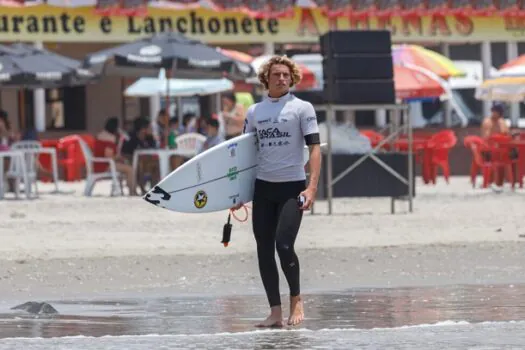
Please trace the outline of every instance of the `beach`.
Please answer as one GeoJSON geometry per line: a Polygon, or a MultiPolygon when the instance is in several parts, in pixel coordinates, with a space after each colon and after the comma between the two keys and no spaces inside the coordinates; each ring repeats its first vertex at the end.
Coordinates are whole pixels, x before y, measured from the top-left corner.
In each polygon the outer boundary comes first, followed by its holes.
{"type": "MultiPolygon", "coordinates": [[[[220,242],[227,212],[204,214],[182,214],[155,207],[138,197],[109,197],[109,183],[98,183],[92,198],[82,197],[83,182],[61,183],[60,194],[51,193],[53,188],[50,184],[41,184],[42,193],[38,199],[0,201],[0,276],[2,287],[1,298],[21,300],[34,298],[133,294],[225,294],[262,293],[250,221],[242,222],[233,221],[232,241],[226,249],[220,242]]],[[[522,224],[524,190],[507,188],[500,194],[488,189],[473,189],[466,177],[454,177],[448,185],[440,178],[436,187],[418,184],[413,213],[408,213],[408,202],[396,202],[396,214],[390,214],[390,198],[334,199],[334,214],[328,217],[326,201],[316,201],[315,214],[306,213],[296,245],[301,264],[303,291],[330,290],[346,288],[412,286],[487,283],[517,283],[525,280],[524,233],[522,224]]],[[[242,219],[245,212],[241,210],[237,215],[242,219]]],[[[283,277],[280,285],[286,287],[283,277]]]]}
{"type": "MultiPolygon", "coordinates": [[[[522,225],[524,190],[505,188],[500,194],[488,189],[473,189],[465,177],[453,177],[449,185],[440,180],[436,186],[423,186],[419,178],[413,213],[408,213],[408,202],[396,202],[396,214],[390,214],[390,198],[334,199],[334,215],[327,215],[327,201],[317,200],[314,214],[306,212],[296,246],[301,268],[301,289],[304,297],[306,318],[298,328],[278,330],[257,330],[253,324],[267,315],[267,303],[259,275],[250,220],[233,223],[232,240],[227,248],[220,243],[227,212],[193,215],[176,213],[153,206],[139,197],[109,197],[109,183],[98,183],[92,198],[82,197],[83,183],[60,183],[60,193],[52,193],[53,185],[42,183],[40,198],[30,200],[5,199],[0,205],[0,350],[27,348],[38,350],[82,348],[87,350],[172,348],[181,349],[245,349],[248,343],[252,349],[347,349],[349,343],[362,344],[361,349],[519,349],[525,341],[522,330],[525,313],[519,306],[525,295],[525,230],[522,225]],[[28,301],[48,302],[59,311],[57,316],[35,315],[11,307],[28,301]]],[[[287,287],[282,272],[280,281],[284,315],[288,316],[287,287]]],[[[238,214],[241,220],[246,216],[242,210],[238,214]]]]}

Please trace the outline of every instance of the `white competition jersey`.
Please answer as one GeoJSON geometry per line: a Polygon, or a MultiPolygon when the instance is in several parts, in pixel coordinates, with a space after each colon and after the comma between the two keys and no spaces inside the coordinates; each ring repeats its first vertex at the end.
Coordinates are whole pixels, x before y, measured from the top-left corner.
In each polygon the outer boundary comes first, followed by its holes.
{"type": "Polygon", "coordinates": [[[279,98],[273,98],[267,97],[262,101],[251,106],[248,110],[246,116],[244,133],[257,131],[259,145],[257,173],[257,178],[268,182],[282,182],[306,180],[303,151],[305,144],[304,136],[311,134],[319,133],[316,114],[312,104],[302,100],[289,93],[279,98]]]}

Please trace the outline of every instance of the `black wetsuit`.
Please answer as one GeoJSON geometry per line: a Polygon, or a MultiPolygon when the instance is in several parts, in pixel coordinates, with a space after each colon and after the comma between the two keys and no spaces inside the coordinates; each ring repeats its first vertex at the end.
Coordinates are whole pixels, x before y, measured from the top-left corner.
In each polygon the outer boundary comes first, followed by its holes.
{"type": "Polygon", "coordinates": [[[275,256],[275,249],[277,249],[281,267],[289,285],[291,296],[296,296],[300,294],[300,270],[299,261],[294,249],[294,244],[301,224],[302,214],[297,201],[297,197],[305,188],[305,181],[301,181],[274,183],[257,179],[255,183],[255,189],[253,203],[252,220],[253,230],[257,245],[257,251],[260,273],[270,306],[280,305],[279,278],[275,256]]]}

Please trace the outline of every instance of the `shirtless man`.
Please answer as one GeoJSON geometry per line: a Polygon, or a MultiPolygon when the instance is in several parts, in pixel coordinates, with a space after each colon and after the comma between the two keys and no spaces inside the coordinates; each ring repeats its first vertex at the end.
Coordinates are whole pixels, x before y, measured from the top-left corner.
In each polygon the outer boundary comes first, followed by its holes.
{"type": "Polygon", "coordinates": [[[491,110],[491,116],[484,119],[481,126],[481,137],[487,138],[494,134],[509,134],[509,129],[503,117],[503,106],[500,104],[494,104],[491,110]]]}
{"type": "MultiPolygon", "coordinates": [[[[289,91],[291,87],[300,82],[301,76],[299,68],[293,61],[286,57],[275,56],[261,67],[258,78],[268,92],[268,96],[258,103],[249,107],[245,123],[244,132],[257,132],[259,145],[257,173],[252,206],[252,225],[257,247],[259,270],[270,307],[270,315],[257,327],[283,327],[283,320],[279,288],[279,276],[275,256],[276,248],[280,259],[280,264],[290,289],[290,313],[287,324],[293,326],[301,323],[304,318],[303,302],[300,292],[300,278],[299,261],[294,249],[294,244],[301,222],[303,210],[309,209],[315,200],[321,164],[320,137],[315,110],[311,104],[292,95],[289,91]],[[306,187],[303,150],[306,143],[309,149],[309,165],[310,179],[306,187]],[[302,206],[298,198],[304,199],[302,206]]],[[[231,209],[240,209],[242,203],[231,209]]]]}

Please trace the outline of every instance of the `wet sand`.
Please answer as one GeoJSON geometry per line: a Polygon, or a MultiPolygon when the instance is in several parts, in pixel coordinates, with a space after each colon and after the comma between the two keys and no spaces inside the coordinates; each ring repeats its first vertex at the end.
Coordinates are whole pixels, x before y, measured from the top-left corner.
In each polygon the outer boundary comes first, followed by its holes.
{"type": "Polygon", "coordinates": [[[522,330],[525,310],[518,306],[525,295],[525,285],[504,285],[461,286],[343,290],[334,292],[311,294],[306,305],[307,318],[301,326],[283,331],[269,330],[256,330],[253,326],[266,302],[262,296],[240,296],[208,297],[199,296],[148,298],[114,298],[106,300],[80,299],[52,301],[61,314],[52,318],[28,316],[22,313],[8,310],[0,302],[0,348],[63,349],[79,348],[86,349],[149,349],[156,348],[191,349],[348,349],[349,342],[364,349],[436,349],[519,349],[525,340],[522,330]],[[26,338],[55,338],[51,339],[30,339],[26,338]]]}

